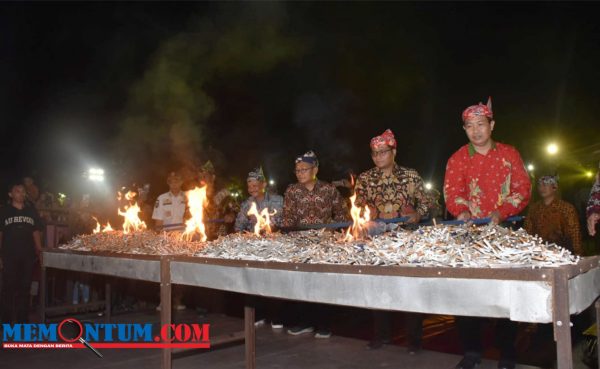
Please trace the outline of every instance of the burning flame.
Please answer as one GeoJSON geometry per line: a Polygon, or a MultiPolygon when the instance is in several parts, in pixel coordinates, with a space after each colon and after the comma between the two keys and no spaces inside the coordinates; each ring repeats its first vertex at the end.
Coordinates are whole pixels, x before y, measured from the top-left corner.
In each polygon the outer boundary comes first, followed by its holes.
{"type": "Polygon", "coordinates": [[[205,184],[202,188],[197,187],[187,192],[186,194],[188,201],[188,207],[190,211],[191,218],[186,221],[186,228],[182,236],[187,240],[190,241],[196,233],[199,234],[201,242],[206,241],[207,238],[203,221],[203,210],[208,204],[206,192],[207,188],[205,184]]]}
{"type": "Polygon", "coordinates": [[[364,238],[367,232],[366,224],[370,221],[370,210],[368,206],[362,208],[355,206],[356,194],[350,197],[351,205],[351,209],[350,213],[353,221],[353,223],[348,229],[344,238],[345,241],[350,241],[358,239],[364,238]]]}
{"type": "Polygon", "coordinates": [[[147,228],[145,223],[139,218],[138,214],[140,210],[139,206],[136,204],[129,206],[125,206],[124,211],[118,210],[118,214],[124,217],[123,228],[123,233],[126,234],[136,231],[142,230],[147,228]]]}
{"type": "Polygon", "coordinates": [[[101,225],[97,218],[93,217],[94,221],[95,219],[97,223],[95,228],[93,231],[94,234],[102,232],[107,232],[114,231],[109,222],[103,227],[101,225]]]}
{"type": "Polygon", "coordinates": [[[277,212],[275,209],[273,213],[269,213],[268,208],[264,208],[259,214],[256,203],[253,202],[250,209],[247,213],[247,215],[254,215],[256,219],[256,223],[254,227],[254,234],[260,237],[260,232],[264,230],[265,233],[268,234],[272,233],[270,217],[275,215],[277,212]]]}
{"type": "MultiPolygon", "coordinates": [[[[125,205],[124,210],[118,209],[118,215],[122,216],[124,217],[123,228],[123,233],[126,234],[137,231],[146,229],[147,227],[145,223],[139,218],[138,213],[141,211],[137,203],[132,204],[134,205],[125,205]]],[[[125,199],[131,202],[135,199],[136,193],[129,190],[125,195],[125,199]]],[[[122,197],[122,195],[119,191],[117,199],[120,201],[122,197]]]]}

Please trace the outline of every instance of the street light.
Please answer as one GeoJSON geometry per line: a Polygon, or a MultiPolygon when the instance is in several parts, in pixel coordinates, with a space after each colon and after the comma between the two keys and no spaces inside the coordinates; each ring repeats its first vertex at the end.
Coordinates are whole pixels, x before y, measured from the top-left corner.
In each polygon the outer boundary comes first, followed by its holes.
{"type": "Polygon", "coordinates": [[[527,165],[527,170],[531,172],[534,171],[535,168],[533,164],[532,165],[531,163],[527,165]]]}
{"type": "Polygon", "coordinates": [[[100,168],[90,168],[88,171],[88,178],[90,181],[97,182],[103,182],[105,178],[104,175],[104,170],[100,168]]]}
{"type": "Polygon", "coordinates": [[[275,181],[274,179],[270,179],[268,182],[270,186],[274,186],[275,185],[275,181]]]}
{"type": "Polygon", "coordinates": [[[431,182],[426,182],[425,184],[425,188],[426,190],[430,190],[434,187],[433,186],[431,182]]]}
{"type": "Polygon", "coordinates": [[[546,150],[549,155],[554,155],[558,153],[559,149],[558,145],[555,143],[551,143],[547,145],[546,150]]]}
{"type": "Polygon", "coordinates": [[[585,176],[588,178],[592,178],[594,175],[595,174],[591,171],[589,170],[585,172],[585,176]]]}

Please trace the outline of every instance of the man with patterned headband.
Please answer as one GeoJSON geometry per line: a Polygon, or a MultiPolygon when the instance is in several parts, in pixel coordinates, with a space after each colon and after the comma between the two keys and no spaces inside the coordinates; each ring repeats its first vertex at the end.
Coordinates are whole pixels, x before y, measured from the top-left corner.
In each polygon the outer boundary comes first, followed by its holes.
{"type": "MultiPolygon", "coordinates": [[[[395,162],[397,143],[391,130],[387,129],[384,133],[371,139],[370,143],[372,159],[375,167],[359,175],[354,189],[356,196],[355,204],[360,207],[369,206],[372,219],[379,218],[385,219],[401,217],[409,217],[408,223],[418,223],[421,218],[427,215],[430,201],[424,190],[423,181],[416,170],[400,166],[395,162]]],[[[374,311],[373,315],[374,323],[374,339],[369,342],[367,349],[378,349],[385,343],[391,342],[393,321],[391,312],[374,311]]],[[[405,315],[409,342],[408,353],[413,354],[420,350],[422,333],[422,314],[411,314],[405,315]]]]}
{"type": "MultiPolygon", "coordinates": [[[[493,141],[491,136],[495,125],[490,98],[485,106],[481,103],[466,108],[462,113],[463,127],[470,142],[452,155],[447,163],[444,186],[445,203],[448,211],[459,220],[490,217],[496,225],[506,218],[519,213],[527,206],[530,198],[531,184],[519,153],[514,147],[493,141]]],[[[480,364],[483,350],[481,331],[483,321],[479,318],[457,317],[456,321],[465,353],[463,359],[457,364],[456,369],[471,369],[480,364]]],[[[499,319],[496,326],[497,343],[500,349],[499,369],[513,369],[516,364],[516,355],[515,342],[517,331],[517,324],[506,319],[499,319]]]]}
{"type": "Polygon", "coordinates": [[[294,184],[289,185],[284,195],[283,221],[282,222],[284,227],[294,227],[303,225],[318,224],[324,224],[334,222],[340,222],[348,219],[348,212],[347,205],[336,188],[332,185],[316,178],[319,167],[318,159],[313,151],[309,151],[303,155],[297,157],[295,161],[295,172],[298,182],[294,184]]]}
{"type": "Polygon", "coordinates": [[[581,241],[580,226],[576,209],[573,205],[563,200],[558,198],[558,177],[547,175],[539,178],[537,187],[541,200],[531,205],[525,223],[524,227],[528,233],[540,236],[544,241],[555,243],[570,250],[578,255],[583,255],[583,250],[581,241]]]}
{"type": "MultiPolygon", "coordinates": [[[[320,224],[344,221],[348,219],[348,211],[347,204],[333,185],[317,179],[319,164],[317,157],[313,151],[309,151],[303,155],[297,157],[295,161],[295,172],[298,182],[294,184],[289,185],[284,195],[283,227],[295,227],[303,225],[320,224]]],[[[298,303],[292,305],[288,304],[287,311],[289,316],[287,320],[294,324],[287,332],[291,335],[298,335],[313,332],[317,328],[314,338],[328,338],[332,335],[329,327],[330,311],[327,306],[304,303],[298,303]],[[313,324],[308,321],[312,320],[313,324]]]]}
{"type": "Polygon", "coordinates": [[[381,135],[373,138],[370,143],[372,159],[375,167],[359,175],[354,189],[357,196],[355,203],[358,206],[369,206],[371,213],[371,218],[384,218],[409,217],[409,223],[416,223],[427,214],[429,207],[429,199],[424,190],[423,180],[416,170],[400,166],[395,163],[397,145],[393,132],[388,129],[381,135]]]}
{"type": "Polygon", "coordinates": [[[596,234],[596,226],[600,219],[600,171],[596,177],[596,181],[591,191],[586,211],[587,215],[587,221],[588,231],[591,237],[596,234]]]}
{"type": "Polygon", "coordinates": [[[514,147],[494,141],[491,136],[495,125],[491,105],[491,98],[487,105],[479,104],[468,107],[462,112],[463,127],[470,142],[462,147],[449,158],[447,165],[444,186],[444,194],[448,211],[459,220],[490,217],[494,223],[498,223],[506,218],[520,213],[527,205],[530,198],[531,184],[520,155],[514,147]]]}
{"type": "Polygon", "coordinates": [[[247,182],[247,189],[250,197],[241,204],[241,208],[237,215],[234,228],[236,232],[245,231],[252,231],[256,221],[255,216],[247,215],[253,203],[256,203],[257,210],[259,213],[266,207],[271,215],[272,226],[281,227],[281,222],[283,210],[283,197],[275,194],[270,194],[266,192],[267,183],[261,166],[259,167],[248,173],[247,182]]]}

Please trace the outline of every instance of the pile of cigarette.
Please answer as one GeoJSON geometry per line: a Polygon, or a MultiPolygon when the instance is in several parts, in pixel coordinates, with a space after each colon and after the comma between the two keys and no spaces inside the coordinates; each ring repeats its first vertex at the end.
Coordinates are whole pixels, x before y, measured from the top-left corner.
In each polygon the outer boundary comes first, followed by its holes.
{"type": "Polygon", "coordinates": [[[523,229],[513,230],[493,225],[478,227],[471,225],[438,225],[420,228],[414,231],[398,229],[364,240],[344,241],[342,232],[320,231],[313,230],[283,234],[277,233],[261,236],[248,233],[231,234],[210,242],[184,241],[180,233],[156,233],[146,231],[124,234],[118,231],[79,236],[61,248],[80,251],[162,255],[189,255],[212,258],[300,263],[363,265],[399,265],[490,268],[497,267],[546,267],[577,263],[579,259],[564,248],[544,242],[541,238],[527,234],[523,229]]]}

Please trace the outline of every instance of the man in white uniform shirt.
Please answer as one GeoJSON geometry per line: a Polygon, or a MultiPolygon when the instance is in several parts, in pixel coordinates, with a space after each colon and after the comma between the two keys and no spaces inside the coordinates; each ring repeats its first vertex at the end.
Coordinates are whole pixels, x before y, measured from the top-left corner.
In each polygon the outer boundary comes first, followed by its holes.
{"type": "Polygon", "coordinates": [[[186,206],[186,197],[182,190],[183,181],[180,175],[175,172],[171,172],[167,178],[167,183],[169,186],[169,192],[164,193],[159,196],[156,201],[152,217],[154,219],[156,229],[158,229],[172,225],[183,225],[186,206]]]}
{"type": "MultiPolygon", "coordinates": [[[[156,201],[152,217],[155,222],[155,228],[159,230],[164,227],[169,230],[168,226],[173,225],[183,225],[186,206],[186,197],[182,190],[183,181],[180,175],[175,172],[170,172],[167,178],[167,183],[169,186],[169,192],[164,193],[159,196],[156,201]]],[[[185,310],[186,306],[182,303],[183,291],[179,288],[174,288],[173,293],[173,306],[175,310],[185,310]]],[[[161,305],[158,305],[156,309],[159,311],[161,310],[161,305]]]]}

